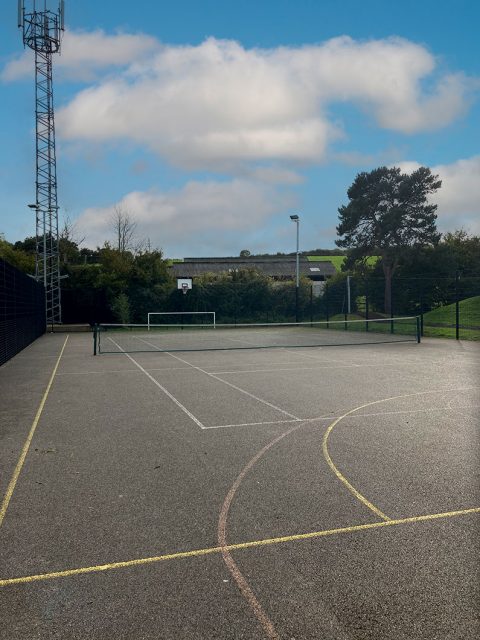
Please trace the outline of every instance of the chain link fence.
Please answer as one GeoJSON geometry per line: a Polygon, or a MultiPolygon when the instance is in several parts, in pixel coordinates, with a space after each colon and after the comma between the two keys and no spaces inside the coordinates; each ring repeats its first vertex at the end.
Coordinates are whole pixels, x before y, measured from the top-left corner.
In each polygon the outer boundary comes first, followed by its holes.
{"type": "Polygon", "coordinates": [[[448,277],[417,277],[413,278],[393,277],[391,285],[391,306],[385,304],[385,279],[381,277],[368,277],[350,276],[340,273],[326,281],[313,281],[301,277],[298,293],[298,308],[295,282],[274,280],[261,274],[247,274],[245,281],[222,279],[211,282],[194,279],[193,288],[185,295],[172,283],[155,284],[147,286],[131,285],[121,294],[124,305],[122,315],[118,312],[120,295],[109,292],[108,287],[94,286],[87,272],[84,281],[71,292],[66,285],[62,295],[64,323],[122,322],[147,323],[148,312],[177,312],[179,316],[170,318],[170,322],[207,322],[206,316],[181,316],[181,312],[216,312],[216,322],[228,324],[283,322],[295,322],[297,315],[300,322],[328,320],[369,319],[409,316],[419,316],[423,336],[480,340],[480,276],[466,276],[461,273],[455,273],[448,277]]]}
{"type": "MultiPolygon", "coordinates": [[[[389,309],[385,309],[385,280],[381,278],[364,278],[341,275],[329,281],[313,283],[306,279],[301,280],[298,294],[298,318],[300,322],[326,320],[370,319],[409,316],[419,316],[422,335],[427,336],[480,340],[480,277],[463,277],[460,273],[447,278],[393,278],[391,286],[391,305],[389,309]]],[[[163,310],[179,312],[178,322],[182,322],[181,311],[215,311],[218,323],[275,322],[294,322],[296,315],[296,291],[294,282],[278,282],[265,279],[251,282],[226,282],[194,284],[193,288],[186,296],[180,291],[173,291],[165,302],[163,310]]],[[[204,322],[205,318],[201,316],[195,321],[204,322]]],[[[145,323],[144,317],[136,320],[145,323]]]]}

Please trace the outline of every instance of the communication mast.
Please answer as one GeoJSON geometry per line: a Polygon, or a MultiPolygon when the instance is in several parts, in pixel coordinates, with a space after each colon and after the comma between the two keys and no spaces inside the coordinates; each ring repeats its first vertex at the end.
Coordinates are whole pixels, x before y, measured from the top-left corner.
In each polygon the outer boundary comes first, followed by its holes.
{"type": "Polygon", "coordinates": [[[28,206],[36,211],[36,259],[35,278],[44,284],[46,299],[46,318],[47,324],[61,323],[61,299],[58,238],[58,218],[54,115],[52,73],[52,54],[60,51],[62,33],[64,29],[64,1],[60,0],[57,13],[47,10],[47,1],[34,0],[31,12],[25,11],[25,0],[18,0],[18,26],[23,32],[23,43],[35,52],[35,107],[36,129],[36,202],[28,206]],[[43,9],[37,9],[38,4],[43,4],[43,9]]]}

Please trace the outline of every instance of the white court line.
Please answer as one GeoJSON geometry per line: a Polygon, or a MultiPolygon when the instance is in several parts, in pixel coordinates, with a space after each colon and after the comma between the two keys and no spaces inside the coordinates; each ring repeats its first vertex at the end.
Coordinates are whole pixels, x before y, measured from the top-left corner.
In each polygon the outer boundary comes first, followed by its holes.
{"type": "Polygon", "coordinates": [[[179,401],[164,387],[152,376],[129,354],[122,350],[120,346],[111,338],[107,338],[112,341],[113,344],[126,356],[159,388],[185,413],[201,428],[204,429],[204,425],[179,401]]]}
{"type": "MultiPolygon", "coordinates": [[[[288,365],[292,365],[291,359],[288,361],[284,361],[250,362],[239,364],[236,362],[223,362],[219,364],[204,365],[207,367],[213,367],[222,365],[232,367],[237,367],[262,366],[267,366],[288,365]]],[[[241,371],[248,372],[248,369],[239,369],[240,373],[241,371]]],[[[252,353],[249,349],[247,353],[252,353]]],[[[211,373],[217,373],[216,371],[211,373]]],[[[300,361],[298,364],[301,365],[300,361]]],[[[380,364],[376,366],[381,366],[380,364]]]]}
{"type": "Polygon", "coordinates": [[[390,411],[371,413],[367,413],[363,414],[359,413],[354,415],[352,414],[347,417],[350,418],[356,418],[371,417],[389,415],[409,414],[416,413],[441,412],[445,412],[450,411],[459,412],[463,409],[471,409],[480,407],[480,405],[474,405],[466,407],[453,407],[449,406],[443,407],[438,407],[423,409],[416,409],[406,410],[390,411]]]}
{"type": "MultiPolygon", "coordinates": [[[[388,411],[362,414],[361,413],[349,415],[349,419],[355,419],[360,418],[382,416],[389,415],[406,414],[451,411],[460,412],[465,409],[480,408],[480,405],[473,405],[475,406],[460,407],[458,408],[446,407],[423,409],[419,409],[392,411],[388,411]]],[[[280,421],[271,421],[233,424],[208,426],[203,429],[216,429],[236,427],[247,426],[252,426],[298,422],[298,420],[282,420],[280,421]]],[[[327,416],[319,416],[310,418],[306,418],[299,420],[302,422],[326,421],[335,420],[342,416],[329,415],[327,416]]]]}
{"type": "Polygon", "coordinates": [[[236,390],[272,408],[277,411],[294,419],[294,421],[301,421],[301,418],[298,417],[259,397],[241,388],[234,384],[224,380],[214,374],[208,372],[197,366],[193,365],[173,354],[168,354],[171,356],[191,366],[195,369],[236,390]]]}
{"type": "Polygon", "coordinates": [[[242,339],[244,340],[240,339],[229,338],[227,337],[226,339],[233,342],[238,342],[243,344],[247,344],[258,347],[262,345],[257,344],[259,343],[252,342],[248,340],[242,339]]]}
{"type": "Polygon", "coordinates": [[[247,426],[272,425],[281,424],[302,422],[325,421],[329,421],[336,418],[336,416],[330,416],[326,417],[320,417],[301,419],[290,420],[268,421],[263,422],[243,423],[236,424],[218,425],[204,427],[205,430],[210,429],[216,429],[236,427],[247,426]]]}
{"type": "MultiPolygon", "coordinates": [[[[288,348],[284,348],[284,352],[285,351],[293,355],[300,356],[305,356],[314,360],[317,361],[323,360],[324,362],[328,362],[337,363],[344,361],[336,359],[330,358],[325,358],[323,355],[320,357],[313,355],[304,351],[290,350],[288,348]]],[[[317,347],[315,348],[320,350],[324,347],[317,347]]],[[[302,348],[307,348],[306,346],[302,348]]]]}
{"type": "Polygon", "coordinates": [[[61,376],[84,375],[106,374],[117,373],[139,373],[138,369],[125,369],[121,370],[114,370],[92,371],[64,372],[57,375],[57,377],[61,376]]]}
{"type": "Polygon", "coordinates": [[[214,371],[213,374],[218,375],[230,374],[268,372],[284,371],[321,370],[328,370],[342,368],[357,368],[372,367],[377,368],[382,366],[391,367],[395,367],[398,365],[392,364],[369,364],[365,365],[361,364],[351,364],[347,365],[329,365],[314,367],[307,367],[295,366],[287,368],[260,369],[233,371],[214,371]]]}
{"type": "Polygon", "coordinates": [[[149,371],[159,372],[166,371],[168,371],[189,370],[191,368],[188,366],[183,367],[181,366],[177,366],[179,367],[174,367],[154,368],[148,368],[149,371]]]}
{"type": "MultiPolygon", "coordinates": [[[[57,356],[44,355],[32,356],[29,353],[21,352],[16,355],[17,361],[18,362],[22,361],[38,360],[53,359],[57,356]]],[[[62,357],[62,360],[69,359],[74,359],[78,360],[80,356],[84,356],[90,359],[89,355],[85,356],[84,350],[82,352],[71,355],[69,355],[62,357]]],[[[10,361],[1,366],[6,366],[10,361]]],[[[62,334],[57,335],[66,335],[66,333],[62,334]]],[[[70,336],[73,334],[67,334],[70,336]]]]}
{"type": "MultiPolygon", "coordinates": [[[[194,365],[171,353],[165,352],[170,356],[181,362],[188,365],[192,368],[199,371],[248,396],[263,404],[264,404],[285,415],[297,421],[301,421],[301,419],[294,415],[263,399],[258,397],[251,393],[209,372],[199,367],[194,365]]],[[[142,338],[137,338],[145,343],[157,349],[159,348],[155,345],[147,341],[142,338]]]]}
{"type": "MultiPolygon", "coordinates": [[[[80,375],[110,374],[111,373],[139,373],[138,369],[122,369],[120,370],[104,370],[100,371],[72,372],[65,372],[57,375],[57,377],[61,376],[80,375]]],[[[153,368],[147,370],[149,371],[165,371],[184,370],[188,370],[190,367],[167,367],[163,368],[153,368]]]]}

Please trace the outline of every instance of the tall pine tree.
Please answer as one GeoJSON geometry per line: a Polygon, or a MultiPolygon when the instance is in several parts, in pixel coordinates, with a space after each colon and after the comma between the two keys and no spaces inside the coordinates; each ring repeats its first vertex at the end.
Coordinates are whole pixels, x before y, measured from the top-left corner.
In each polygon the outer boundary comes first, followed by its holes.
{"type": "Polygon", "coordinates": [[[339,238],[336,242],[337,246],[348,249],[350,258],[355,261],[372,255],[380,255],[385,279],[385,312],[390,314],[392,307],[392,279],[402,254],[406,248],[421,247],[438,243],[440,236],[436,228],[436,205],[428,202],[428,196],[436,192],[441,186],[441,181],[427,167],[421,167],[410,174],[404,173],[397,167],[390,168],[381,167],[369,172],[363,172],[358,175],[347,192],[349,203],[339,208],[340,224],[336,227],[339,238]]]}

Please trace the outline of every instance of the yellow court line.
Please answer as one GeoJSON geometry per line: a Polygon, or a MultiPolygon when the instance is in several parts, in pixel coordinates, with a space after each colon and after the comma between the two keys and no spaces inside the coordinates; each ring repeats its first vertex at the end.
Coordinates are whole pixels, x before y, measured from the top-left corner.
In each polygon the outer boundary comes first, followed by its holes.
{"type": "MultiPolygon", "coordinates": [[[[322,447],[324,457],[327,463],[336,476],[357,499],[374,513],[386,521],[390,521],[390,518],[363,496],[346,478],[338,469],[333,462],[328,451],[328,439],[331,432],[338,423],[346,417],[359,410],[380,403],[422,395],[438,393],[447,393],[452,391],[476,389],[478,386],[455,389],[432,390],[394,396],[373,401],[354,408],[337,418],[330,424],[325,433],[323,438],[322,447]]],[[[362,417],[360,414],[358,417],[362,417]]]]}
{"type": "Polygon", "coordinates": [[[390,521],[391,519],[374,505],[353,486],[338,469],[333,462],[329,454],[327,444],[329,436],[334,427],[345,417],[354,412],[375,403],[368,403],[352,410],[339,417],[330,424],[323,437],[322,448],[325,459],[330,468],[337,477],[358,500],[373,512],[385,521],[390,521]]]}
{"type": "Polygon", "coordinates": [[[480,513],[480,507],[411,517],[332,529],[259,540],[227,545],[223,547],[214,547],[174,553],[100,565],[79,568],[42,574],[32,575],[14,578],[0,579],[0,587],[17,584],[22,584],[59,578],[112,570],[122,568],[132,567],[185,558],[197,557],[219,553],[226,550],[232,551],[291,542],[318,538],[328,536],[406,524],[447,518],[475,513],[480,513]]]}
{"type": "Polygon", "coordinates": [[[0,527],[1,527],[20,474],[24,464],[32,440],[43,410],[46,400],[48,396],[69,336],[67,335],[58,358],[39,406],[34,419],[13,474],[6,491],[0,510],[0,527]]]}

